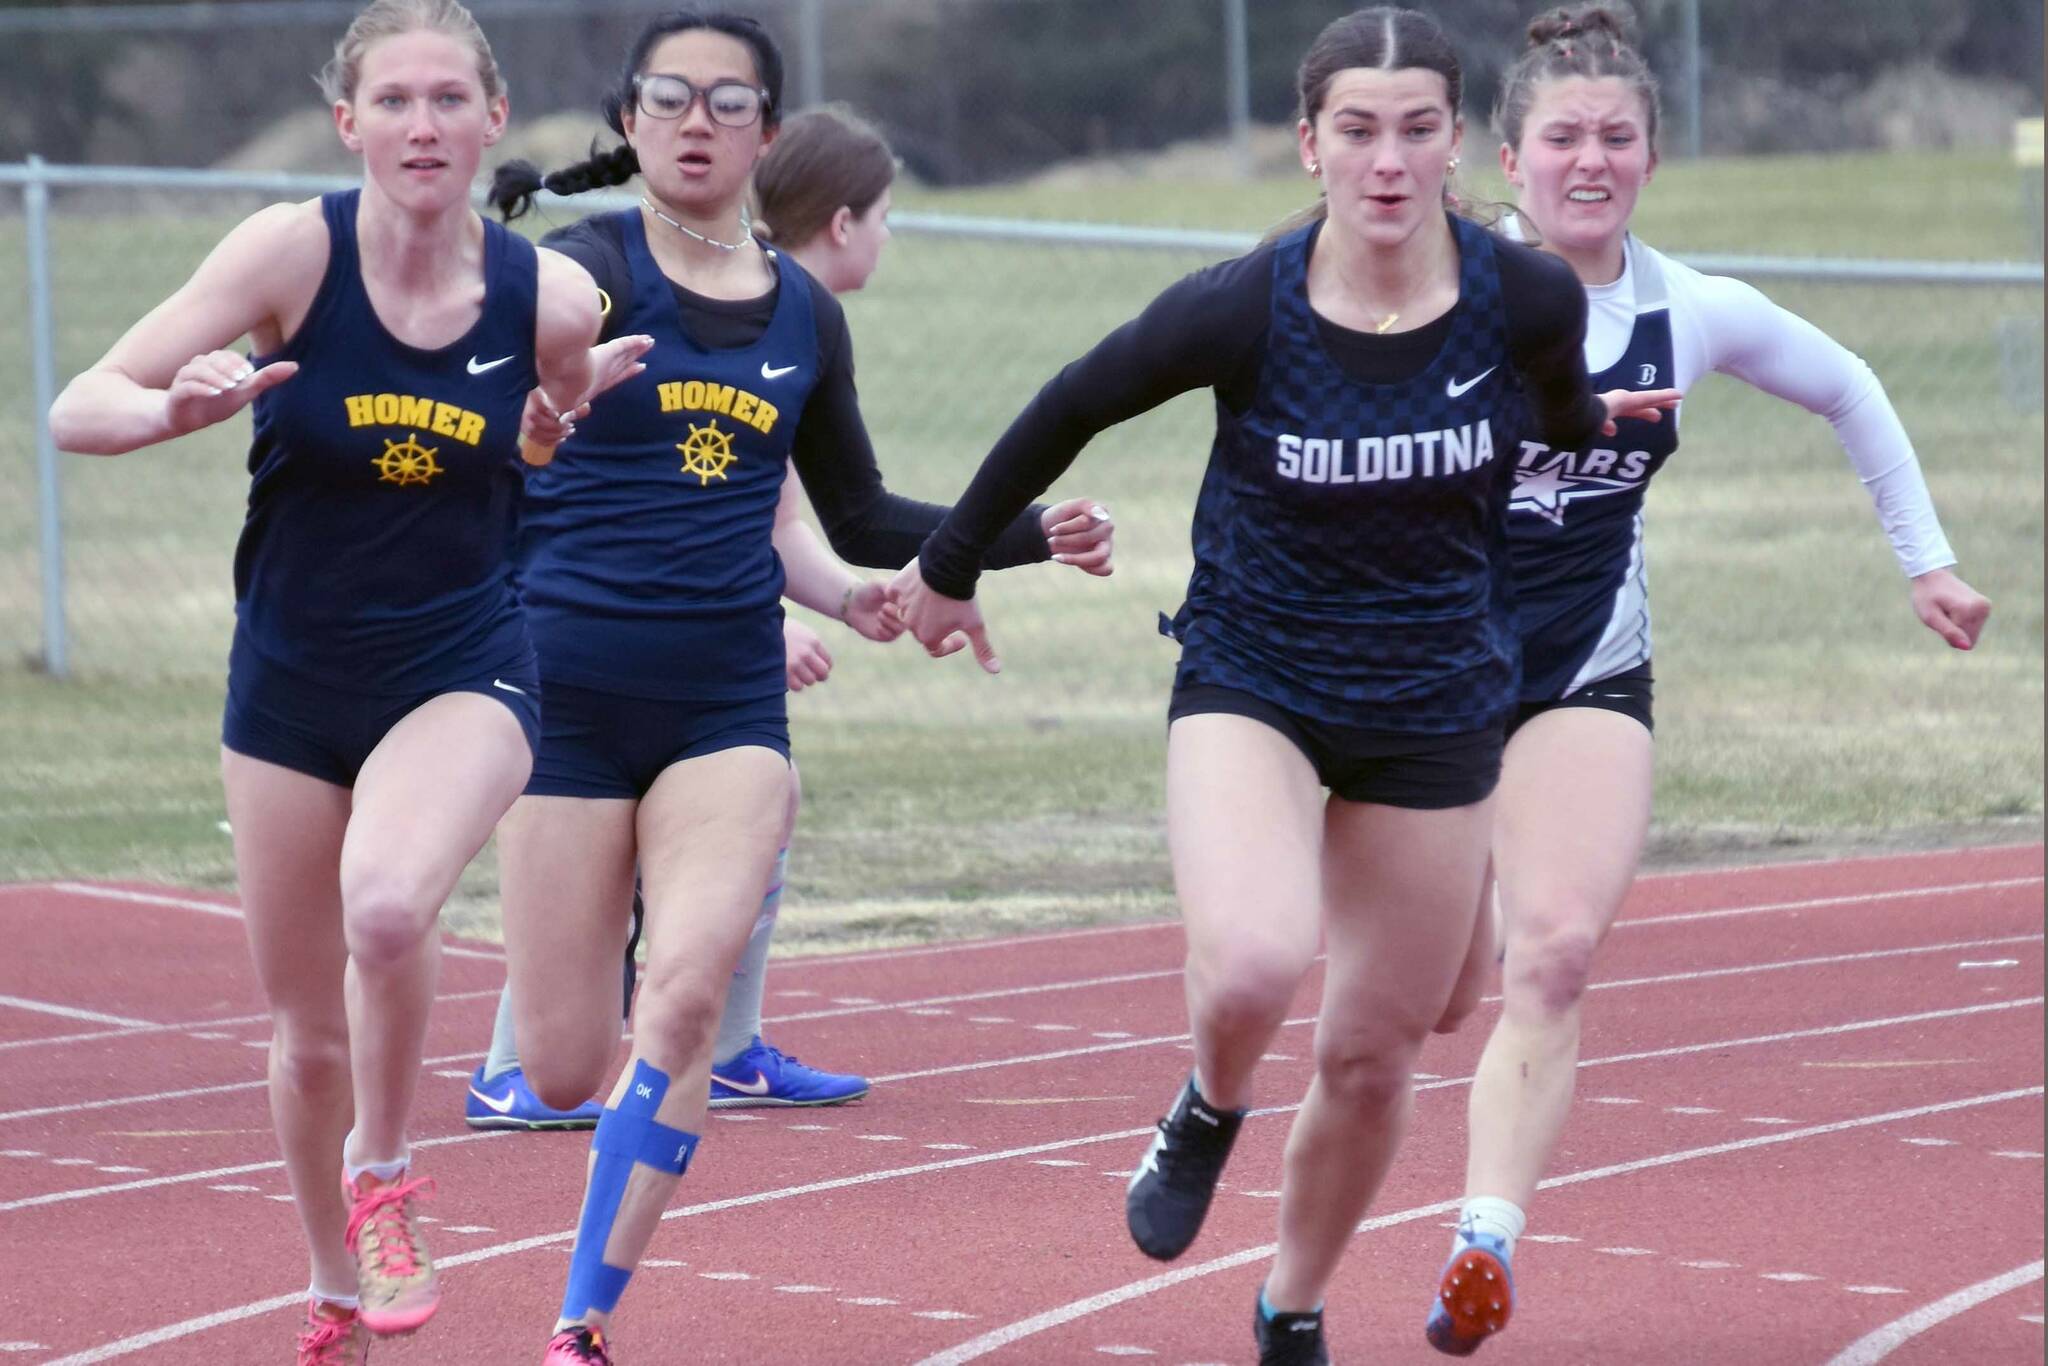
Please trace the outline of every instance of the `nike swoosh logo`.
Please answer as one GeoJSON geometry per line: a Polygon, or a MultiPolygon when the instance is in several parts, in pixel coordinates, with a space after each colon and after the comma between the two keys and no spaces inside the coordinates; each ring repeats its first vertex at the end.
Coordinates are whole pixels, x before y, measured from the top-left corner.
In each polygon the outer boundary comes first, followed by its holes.
{"type": "Polygon", "coordinates": [[[1495,370],[1496,366],[1491,367],[1469,380],[1460,382],[1454,379],[1447,382],[1445,390],[1447,397],[1454,398],[1459,397],[1482,381],[1495,370]]]}
{"type": "Polygon", "coordinates": [[[505,682],[501,679],[494,679],[492,683],[493,687],[522,696],[527,696],[525,690],[505,682]]]}
{"type": "Polygon", "coordinates": [[[764,1095],[769,1091],[770,1086],[764,1074],[757,1070],[754,1082],[748,1083],[723,1077],[714,1072],[711,1076],[712,1081],[738,1092],[756,1096],[764,1095]]]}
{"type": "Polygon", "coordinates": [[[761,368],[761,375],[763,379],[771,380],[779,378],[792,372],[799,367],[793,364],[780,367],[770,367],[765,361],[761,368]]]}
{"type": "Polygon", "coordinates": [[[494,1111],[500,1114],[508,1114],[515,1102],[514,1093],[509,1089],[502,1100],[495,1098],[480,1091],[473,1085],[469,1087],[470,1094],[494,1111]]]}
{"type": "Polygon", "coordinates": [[[470,375],[480,375],[496,368],[511,361],[514,357],[510,355],[488,362],[480,362],[474,354],[467,362],[467,370],[470,375]]]}

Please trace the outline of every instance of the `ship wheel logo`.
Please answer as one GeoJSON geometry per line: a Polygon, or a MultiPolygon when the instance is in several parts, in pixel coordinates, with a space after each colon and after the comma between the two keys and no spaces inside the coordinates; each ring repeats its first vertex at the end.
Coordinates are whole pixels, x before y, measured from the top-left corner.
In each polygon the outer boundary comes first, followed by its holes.
{"type": "Polygon", "coordinates": [[[685,456],[681,471],[687,474],[694,474],[700,479],[700,487],[707,485],[712,477],[727,479],[726,468],[737,459],[733,452],[731,434],[720,431],[714,418],[703,429],[691,424],[687,440],[675,446],[685,456]]]}
{"type": "Polygon", "coordinates": [[[371,462],[380,469],[380,481],[406,485],[425,485],[445,470],[434,459],[438,448],[426,448],[417,443],[415,432],[402,443],[385,438],[385,452],[371,462]]]}

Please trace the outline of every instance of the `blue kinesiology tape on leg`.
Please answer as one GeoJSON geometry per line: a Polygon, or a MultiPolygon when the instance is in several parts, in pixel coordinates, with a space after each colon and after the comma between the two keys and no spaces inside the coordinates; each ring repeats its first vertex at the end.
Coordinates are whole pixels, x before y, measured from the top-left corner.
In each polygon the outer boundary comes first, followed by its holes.
{"type": "Polygon", "coordinates": [[[613,1312],[633,1270],[611,1266],[603,1260],[633,1166],[643,1165],[681,1177],[699,1140],[697,1136],[653,1121],[670,1084],[667,1075],[638,1059],[626,1094],[617,1107],[604,1110],[592,1138],[593,1159],[560,1317],[577,1322],[593,1311],[613,1312]]]}

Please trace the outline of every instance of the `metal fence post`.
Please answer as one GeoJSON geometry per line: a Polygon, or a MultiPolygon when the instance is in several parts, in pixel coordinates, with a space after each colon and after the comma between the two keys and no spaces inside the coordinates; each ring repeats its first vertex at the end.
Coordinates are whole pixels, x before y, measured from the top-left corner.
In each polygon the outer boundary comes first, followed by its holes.
{"type": "Polygon", "coordinates": [[[1229,133],[1237,174],[1241,179],[1252,179],[1254,172],[1250,133],[1248,46],[1245,0],[1223,0],[1225,51],[1225,100],[1229,133]]]}
{"type": "Polygon", "coordinates": [[[824,31],[822,11],[823,0],[801,0],[798,13],[798,106],[804,108],[814,107],[824,102],[824,31]]]}
{"type": "Polygon", "coordinates": [[[70,675],[64,583],[61,504],[57,453],[49,422],[49,410],[54,398],[55,361],[50,279],[48,216],[50,194],[42,158],[31,154],[27,159],[29,174],[23,191],[30,311],[29,326],[38,488],[38,506],[43,614],[43,664],[53,678],[67,679],[70,675]]]}
{"type": "Polygon", "coordinates": [[[1683,0],[1681,59],[1686,108],[1686,157],[1697,160],[1702,154],[1703,120],[1699,0],[1683,0]]]}

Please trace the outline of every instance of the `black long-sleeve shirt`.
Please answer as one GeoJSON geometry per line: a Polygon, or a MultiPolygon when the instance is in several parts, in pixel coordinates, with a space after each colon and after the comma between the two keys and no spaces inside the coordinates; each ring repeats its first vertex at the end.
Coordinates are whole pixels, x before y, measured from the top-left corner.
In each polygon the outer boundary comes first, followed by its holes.
{"type": "MultiPolygon", "coordinates": [[[[969,487],[922,549],[923,574],[932,588],[954,598],[972,597],[980,551],[1023,505],[1058,478],[1092,437],[1183,392],[1211,387],[1224,410],[1242,414],[1257,394],[1271,326],[1275,243],[1264,244],[1244,256],[1193,273],[1166,289],[1137,318],[1115,330],[1046,384],[999,439],[969,487]]],[[[1494,246],[1507,329],[1508,364],[1518,373],[1537,425],[1559,448],[1576,449],[1599,432],[1606,410],[1591,391],[1581,351],[1588,309],[1584,290],[1563,260],[1497,237],[1494,246]]],[[[1369,383],[1390,385],[1421,374],[1442,348],[1461,305],[1415,331],[1382,335],[1345,328],[1317,316],[1321,343],[1348,376],[1369,383]]]]}

